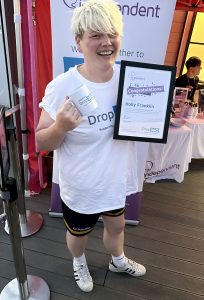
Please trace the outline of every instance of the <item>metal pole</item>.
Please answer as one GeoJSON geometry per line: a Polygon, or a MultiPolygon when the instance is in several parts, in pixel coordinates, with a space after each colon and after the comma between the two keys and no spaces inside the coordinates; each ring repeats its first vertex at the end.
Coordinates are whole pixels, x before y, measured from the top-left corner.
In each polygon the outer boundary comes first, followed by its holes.
{"type": "Polygon", "coordinates": [[[13,253],[14,261],[16,272],[17,278],[8,283],[2,291],[0,295],[0,300],[14,300],[19,299],[24,300],[28,299],[32,300],[36,299],[41,300],[50,300],[50,291],[48,286],[46,282],[42,279],[38,277],[29,275],[27,276],[23,249],[21,240],[20,227],[18,215],[17,204],[16,200],[17,198],[17,191],[16,180],[13,178],[8,178],[5,187],[1,188],[0,192],[0,196],[4,202],[9,226],[10,236],[13,253]]]}
{"type": "Polygon", "coordinates": [[[14,19],[15,27],[17,60],[18,70],[18,91],[20,107],[21,124],[22,140],[23,152],[24,174],[24,178],[25,196],[29,197],[30,195],[29,187],[28,174],[28,162],[29,156],[27,152],[27,136],[26,115],[25,93],[24,82],[23,61],[22,41],[21,24],[20,4],[20,0],[13,0],[14,10],[14,19]]]}
{"type": "Polygon", "coordinates": [[[5,11],[4,0],[0,0],[0,10],[1,8],[0,17],[2,18],[0,21],[0,27],[2,27],[2,31],[4,44],[5,50],[5,58],[7,70],[8,83],[10,102],[10,106],[12,106],[14,105],[14,101],[12,84],[12,80],[10,64],[9,50],[8,43],[8,38],[7,34],[6,25],[5,11]]]}
{"type": "Polygon", "coordinates": [[[9,225],[10,237],[12,248],[13,253],[17,279],[18,281],[18,286],[20,294],[21,299],[27,299],[29,296],[28,285],[26,271],[25,263],[23,253],[21,239],[21,235],[20,231],[18,214],[17,205],[16,198],[17,200],[17,189],[16,182],[14,178],[9,178],[6,185],[5,189],[0,191],[1,197],[4,202],[7,218],[8,223],[9,225]]]}
{"type": "MultiPolygon", "coordinates": [[[[10,148],[12,153],[11,158],[13,167],[14,175],[17,181],[18,187],[18,194],[19,194],[17,203],[18,207],[21,231],[21,236],[26,237],[35,233],[42,227],[43,223],[43,217],[38,213],[30,211],[26,211],[25,204],[25,196],[30,196],[30,193],[28,185],[28,162],[26,130],[25,107],[25,101],[23,83],[24,80],[23,75],[22,48],[21,39],[21,22],[19,11],[20,13],[20,2],[14,0],[15,10],[14,8],[15,13],[14,16],[16,36],[17,59],[18,65],[18,75],[19,87],[18,91],[20,104],[13,107],[5,112],[6,118],[11,120],[13,115],[20,110],[21,118],[21,126],[16,122],[16,126],[21,127],[22,130],[23,157],[24,176],[25,188],[25,194],[23,187],[21,178],[19,153],[17,143],[15,132],[15,128],[11,131],[10,148]]],[[[5,39],[5,44],[7,64],[10,91],[12,84],[10,68],[10,64],[8,46],[8,41],[9,40],[5,39]]],[[[6,27],[5,12],[4,1],[0,0],[1,8],[1,13],[3,22],[2,26],[2,30],[6,33],[6,27]]],[[[5,231],[9,233],[8,223],[6,220],[5,225],[5,231]]],[[[13,98],[13,94],[14,93],[10,92],[11,100],[11,104],[14,104],[13,98]]],[[[5,33],[5,38],[7,37],[5,33]]],[[[14,117],[14,122],[16,120],[14,117]]]]}
{"type": "MultiPolygon", "coordinates": [[[[20,166],[20,162],[18,149],[17,144],[15,127],[13,126],[12,116],[15,112],[19,110],[19,106],[17,106],[11,109],[10,109],[5,112],[6,120],[6,129],[9,134],[10,150],[11,153],[10,158],[15,179],[17,180],[18,192],[18,201],[17,201],[19,213],[19,217],[21,232],[21,236],[24,237],[30,236],[39,231],[43,224],[43,218],[41,214],[28,210],[26,211],[25,205],[25,201],[24,196],[20,170],[21,170],[20,166]]],[[[7,220],[4,228],[7,233],[9,233],[9,228],[7,220]]]]}
{"type": "Polygon", "coordinates": [[[20,164],[20,162],[18,158],[17,147],[16,143],[17,143],[16,135],[15,131],[15,127],[12,127],[8,128],[7,126],[7,129],[9,140],[11,156],[12,167],[14,178],[15,178],[17,182],[18,192],[18,202],[17,200],[19,215],[20,223],[24,223],[26,222],[26,218],[25,211],[26,211],[24,198],[22,183],[19,170],[21,169],[20,164]]]}

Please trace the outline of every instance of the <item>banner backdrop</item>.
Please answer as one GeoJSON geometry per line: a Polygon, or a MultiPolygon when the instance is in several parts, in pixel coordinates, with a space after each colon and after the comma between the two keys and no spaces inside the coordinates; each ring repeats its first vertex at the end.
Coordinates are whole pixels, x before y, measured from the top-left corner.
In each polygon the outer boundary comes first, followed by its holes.
{"type": "MultiPolygon", "coordinates": [[[[176,3],[176,0],[170,0],[166,1],[162,0],[143,0],[139,1],[129,0],[118,0],[118,5],[123,15],[124,25],[124,32],[122,44],[118,60],[128,60],[140,62],[145,62],[159,64],[163,64],[165,57],[168,40],[174,11],[176,3]]],[[[54,77],[78,62],[83,56],[77,51],[74,38],[70,30],[70,22],[72,14],[74,8],[80,6],[83,2],[80,0],[50,0],[51,8],[52,44],[53,70],[53,75],[54,77]]]]}
{"type": "MultiPolygon", "coordinates": [[[[123,1],[119,0],[118,5],[123,15],[124,25],[124,32],[121,50],[119,54],[118,61],[122,60],[127,60],[159,64],[163,64],[164,62],[169,35],[176,3],[176,0],[171,0],[167,1],[161,0],[123,1]]],[[[69,69],[70,67],[83,62],[82,56],[78,51],[76,47],[74,38],[70,30],[70,22],[74,7],[75,8],[82,5],[82,0],[50,0],[51,21],[52,43],[52,55],[53,77],[69,69]]],[[[137,223],[139,218],[139,211],[144,175],[148,143],[137,143],[136,150],[138,161],[137,165],[138,171],[138,192],[127,199],[126,204],[127,212],[126,216],[126,221],[130,221],[130,223],[137,223]]],[[[55,152],[54,154],[53,177],[51,201],[50,215],[58,215],[61,211],[61,207],[59,191],[58,179],[57,160],[55,152]]]]}

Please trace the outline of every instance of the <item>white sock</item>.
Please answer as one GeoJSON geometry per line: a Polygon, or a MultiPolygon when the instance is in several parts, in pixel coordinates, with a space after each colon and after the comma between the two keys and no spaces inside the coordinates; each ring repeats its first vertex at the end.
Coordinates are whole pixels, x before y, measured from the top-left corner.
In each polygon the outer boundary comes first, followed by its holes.
{"type": "Polygon", "coordinates": [[[83,265],[81,264],[86,264],[86,258],[84,253],[83,252],[82,256],[78,257],[73,257],[73,264],[76,266],[83,265]]]}
{"type": "Polygon", "coordinates": [[[112,259],[114,264],[119,267],[120,267],[124,266],[125,262],[125,258],[124,251],[120,256],[116,256],[118,257],[112,255],[112,259]]]}

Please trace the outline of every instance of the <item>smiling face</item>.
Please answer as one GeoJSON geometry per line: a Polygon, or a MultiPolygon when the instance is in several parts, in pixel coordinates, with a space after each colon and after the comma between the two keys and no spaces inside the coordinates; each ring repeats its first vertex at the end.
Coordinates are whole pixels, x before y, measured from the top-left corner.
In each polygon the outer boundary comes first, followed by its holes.
{"type": "Polygon", "coordinates": [[[121,44],[121,37],[117,34],[114,35],[105,33],[100,33],[92,30],[88,30],[84,32],[83,37],[76,37],[76,42],[79,50],[83,53],[84,57],[84,63],[89,69],[102,70],[102,69],[107,70],[112,67],[115,62],[117,56],[119,52],[121,44]]]}

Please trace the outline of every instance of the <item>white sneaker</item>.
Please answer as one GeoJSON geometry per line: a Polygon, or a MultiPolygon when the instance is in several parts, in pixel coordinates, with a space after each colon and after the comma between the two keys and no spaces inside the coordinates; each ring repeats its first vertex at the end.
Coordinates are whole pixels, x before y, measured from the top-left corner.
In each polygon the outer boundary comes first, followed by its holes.
{"type": "Polygon", "coordinates": [[[139,264],[132,260],[125,257],[125,262],[124,266],[120,267],[116,266],[111,259],[111,262],[109,264],[109,270],[113,272],[124,272],[132,276],[137,277],[142,276],[146,274],[146,269],[143,265],[139,264]]]}
{"type": "Polygon", "coordinates": [[[85,292],[89,292],[93,290],[93,281],[91,276],[90,275],[88,267],[86,263],[85,264],[75,265],[73,263],[74,274],[75,280],[80,289],[85,292]]]}

